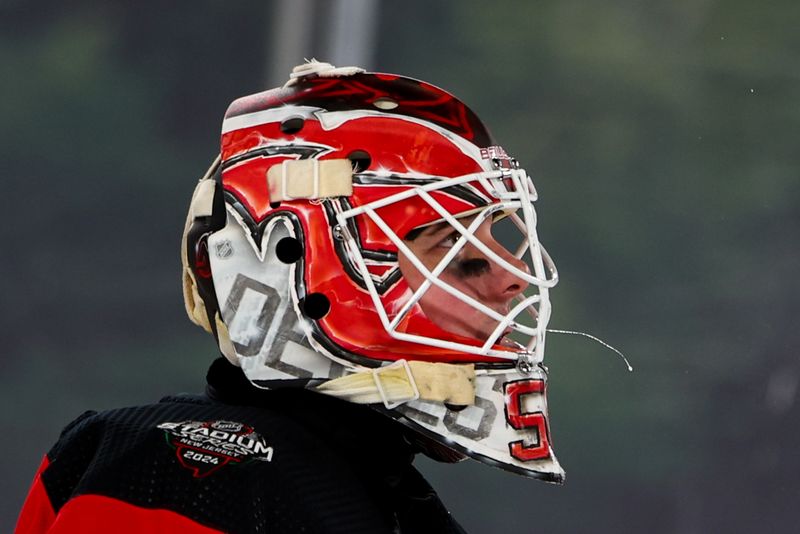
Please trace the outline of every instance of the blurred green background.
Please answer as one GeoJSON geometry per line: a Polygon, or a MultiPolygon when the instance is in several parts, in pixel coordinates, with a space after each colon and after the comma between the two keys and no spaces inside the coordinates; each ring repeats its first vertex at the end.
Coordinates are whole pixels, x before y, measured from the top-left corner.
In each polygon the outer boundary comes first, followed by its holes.
{"type": "Polygon", "coordinates": [[[282,46],[295,39],[305,54],[334,62],[351,56],[326,35],[339,23],[356,21],[366,68],[422,78],[450,90],[475,108],[504,147],[533,175],[539,191],[540,235],[559,267],[562,282],[551,294],[554,309],[551,327],[592,332],[624,350],[637,370],[631,375],[613,353],[584,339],[553,335],[548,338],[552,429],[555,448],[569,476],[563,488],[519,477],[473,462],[445,466],[422,460],[417,463],[469,532],[636,533],[796,532],[800,513],[800,404],[798,400],[800,325],[800,3],[789,0],[555,1],[356,1],[356,18],[337,2],[299,2],[309,10],[299,19],[286,11],[291,1],[69,2],[0,0],[0,146],[3,184],[0,277],[3,352],[0,394],[2,409],[0,531],[10,531],[39,461],[67,422],[85,410],[151,402],[170,392],[202,390],[206,365],[216,356],[213,340],[186,320],[180,295],[178,245],[190,193],[216,152],[221,118],[230,100],[281,83],[302,57],[288,57],[282,46]]]}

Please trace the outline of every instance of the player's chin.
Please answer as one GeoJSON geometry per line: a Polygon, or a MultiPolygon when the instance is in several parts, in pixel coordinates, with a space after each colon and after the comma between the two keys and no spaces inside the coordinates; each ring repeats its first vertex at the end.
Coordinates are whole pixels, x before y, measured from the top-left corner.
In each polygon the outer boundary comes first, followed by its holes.
{"type": "MultiPolygon", "coordinates": [[[[521,345],[509,337],[513,330],[510,326],[499,336],[494,340],[492,344],[510,348],[519,349],[521,345]]],[[[497,327],[497,323],[483,325],[483,328],[477,329],[471,333],[471,336],[484,342],[494,335],[497,327]]]]}
{"type": "Polygon", "coordinates": [[[510,348],[517,349],[521,348],[521,345],[515,341],[506,336],[502,336],[496,343],[496,344],[501,346],[510,348]]]}

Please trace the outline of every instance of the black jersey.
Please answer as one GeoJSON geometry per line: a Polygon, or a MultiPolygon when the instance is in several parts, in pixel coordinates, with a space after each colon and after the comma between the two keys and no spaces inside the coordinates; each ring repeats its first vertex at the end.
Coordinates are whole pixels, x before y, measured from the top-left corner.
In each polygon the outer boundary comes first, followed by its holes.
{"type": "Polygon", "coordinates": [[[46,457],[18,523],[18,532],[131,532],[144,531],[312,533],[463,532],[422,476],[411,465],[417,450],[405,434],[410,430],[371,409],[301,389],[261,390],[251,385],[238,368],[219,358],[209,370],[206,395],[174,395],[152,405],[86,413],[69,425],[46,457]]]}

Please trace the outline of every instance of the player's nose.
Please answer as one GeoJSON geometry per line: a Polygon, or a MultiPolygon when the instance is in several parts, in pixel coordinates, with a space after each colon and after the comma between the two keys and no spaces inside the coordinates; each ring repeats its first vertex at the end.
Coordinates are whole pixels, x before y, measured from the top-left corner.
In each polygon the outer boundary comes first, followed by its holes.
{"type": "Polygon", "coordinates": [[[490,255],[481,254],[481,258],[488,263],[488,267],[481,276],[484,291],[491,300],[500,301],[504,303],[523,292],[530,285],[527,281],[520,277],[520,273],[530,274],[530,269],[527,263],[517,257],[495,240],[483,241],[491,251],[513,268],[509,269],[490,255]]]}

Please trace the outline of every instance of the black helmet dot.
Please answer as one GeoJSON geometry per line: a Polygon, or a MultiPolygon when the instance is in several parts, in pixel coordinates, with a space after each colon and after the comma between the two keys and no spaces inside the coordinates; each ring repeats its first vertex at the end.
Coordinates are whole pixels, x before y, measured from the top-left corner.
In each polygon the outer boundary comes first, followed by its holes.
{"type": "Polygon", "coordinates": [[[281,262],[289,264],[294,263],[300,259],[303,255],[303,248],[299,240],[293,237],[284,237],[276,244],[276,256],[281,262]]]}
{"type": "Polygon", "coordinates": [[[305,120],[300,117],[292,117],[294,118],[289,118],[283,121],[280,126],[281,131],[285,134],[294,134],[298,132],[303,128],[305,120]]]}
{"type": "Polygon", "coordinates": [[[362,150],[356,150],[348,154],[347,158],[351,161],[354,171],[354,172],[358,172],[367,170],[371,163],[371,157],[366,151],[362,150]]]}
{"type": "Polygon", "coordinates": [[[330,310],[330,301],[323,293],[311,293],[301,300],[300,305],[303,312],[308,318],[317,320],[323,318],[330,310]]]}

